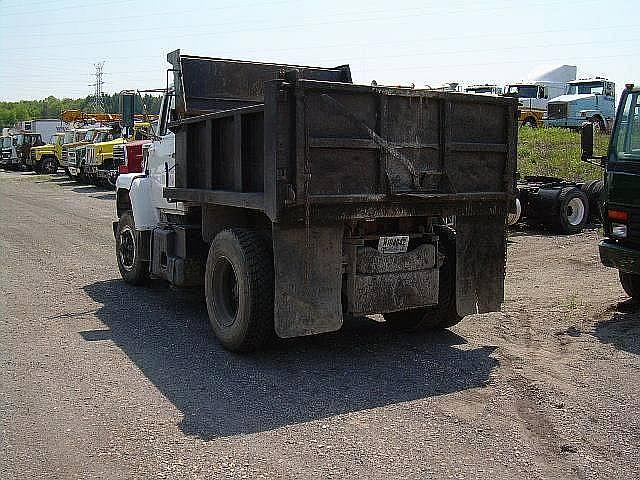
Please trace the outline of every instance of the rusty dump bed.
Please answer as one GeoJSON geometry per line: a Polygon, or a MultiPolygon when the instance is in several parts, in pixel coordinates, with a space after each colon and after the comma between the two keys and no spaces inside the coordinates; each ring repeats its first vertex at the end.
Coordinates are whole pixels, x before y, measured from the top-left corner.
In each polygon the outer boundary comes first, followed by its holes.
{"type": "Polygon", "coordinates": [[[176,135],[176,186],[165,190],[165,196],[174,200],[212,203],[261,210],[274,222],[296,222],[308,217],[323,220],[395,216],[504,214],[513,199],[516,156],[516,102],[510,98],[385,88],[300,79],[292,81],[271,80],[264,83],[264,103],[189,118],[172,125],[176,135]]]}

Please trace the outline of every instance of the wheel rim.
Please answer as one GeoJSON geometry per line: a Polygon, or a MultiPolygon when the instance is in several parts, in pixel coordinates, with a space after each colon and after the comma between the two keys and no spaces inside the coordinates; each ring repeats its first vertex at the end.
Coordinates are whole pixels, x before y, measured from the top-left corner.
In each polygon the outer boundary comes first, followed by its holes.
{"type": "Polygon", "coordinates": [[[222,327],[229,327],[235,323],[239,308],[239,287],[236,273],[234,268],[230,261],[225,257],[220,257],[216,263],[213,272],[213,283],[214,305],[217,313],[216,320],[222,327]]]}
{"type": "Polygon", "coordinates": [[[580,198],[576,197],[570,200],[567,204],[565,211],[566,218],[569,224],[573,226],[576,226],[581,224],[584,218],[585,212],[585,207],[583,203],[580,198]]]}
{"type": "Polygon", "coordinates": [[[507,219],[507,223],[510,227],[514,225],[519,221],[521,216],[522,210],[521,204],[518,198],[516,198],[515,203],[515,212],[509,213],[508,212],[507,219]]]}
{"type": "Polygon", "coordinates": [[[133,269],[135,263],[136,245],[134,232],[130,227],[126,226],[120,230],[119,239],[119,246],[120,244],[119,253],[120,263],[125,270],[130,271],[133,269]]]}

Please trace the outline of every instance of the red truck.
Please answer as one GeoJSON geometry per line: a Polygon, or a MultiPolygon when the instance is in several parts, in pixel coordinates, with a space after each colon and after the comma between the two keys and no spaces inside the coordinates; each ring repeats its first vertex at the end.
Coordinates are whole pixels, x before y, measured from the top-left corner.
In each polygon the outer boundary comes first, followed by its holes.
{"type": "Polygon", "coordinates": [[[136,140],[121,144],[115,145],[114,144],[113,151],[114,164],[117,166],[119,174],[135,173],[141,173],[143,170],[142,164],[143,158],[143,146],[151,143],[151,140],[136,140]]]}

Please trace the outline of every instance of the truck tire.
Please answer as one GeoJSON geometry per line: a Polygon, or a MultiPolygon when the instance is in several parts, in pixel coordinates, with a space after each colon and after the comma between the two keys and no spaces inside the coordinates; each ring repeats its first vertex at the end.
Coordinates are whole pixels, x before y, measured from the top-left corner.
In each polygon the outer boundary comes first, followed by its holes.
{"type": "Polygon", "coordinates": [[[136,231],[134,219],[133,215],[131,211],[127,211],[120,217],[116,231],[116,254],[118,265],[122,278],[128,283],[134,285],[139,285],[145,283],[149,277],[149,264],[144,258],[140,232],[136,231]]]}
{"type": "Polygon", "coordinates": [[[581,190],[584,192],[588,199],[589,203],[589,209],[591,217],[600,221],[602,218],[600,207],[600,197],[602,192],[604,188],[604,182],[601,180],[593,180],[585,183],[581,186],[581,190]]]}
{"type": "Polygon", "coordinates": [[[508,213],[506,218],[507,220],[507,224],[508,226],[512,226],[516,224],[521,218],[522,214],[522,206],[520,201],[517,197],[515,200],[515,212],[512,212],[508,213]]]}
{"type": "Polygon", "coordinates": [[[58,163],[56,159],[51,157],[46,157],[41,161],[40,169],[41,173],[48,174],[52,174],[57,172],[58,168],[58,163]]]}
{"type": "Polygon", "coordinates": [[[449,227],[441,227],[439,234],[439,243],[441,251],[445,254],[445,259],[439,270],[439,281],[438,304],[430,306],[399,312],[391,312],[383,315],[388,326],[394,330],[411,331],[440,328],[448,328],[460,322],[462,318],[458,315],[456,305],[456,254],[455,231],[449,227]]]}
{"type": "Polygon", "coordinates": [[[625,292],[631,297],[635,300],[640,300],[640,275],[619,271],[620,281],[625,292]]]}
{"type": "Polygon", "coordinates": [[[574,234],[579,233],[584,229],[589,217],[589,201],[585,193],[576,187],[566,187],[561,190],[557,200],[557,210],[553,220],[555,228],[559,233],[566,234],[574,234]]]}
{"type": "Polygon", "coordinates": [[[205,292],[207,308],[212,328],[223,347],[231,351],[250,351],[265,345],[274,335],[273,307],[274,303],[274,273],[272,248],[264,236],[254,231],[242,229],[226,229],[219,233],[211,243],[206,264],[205,281],[205,292]]]}

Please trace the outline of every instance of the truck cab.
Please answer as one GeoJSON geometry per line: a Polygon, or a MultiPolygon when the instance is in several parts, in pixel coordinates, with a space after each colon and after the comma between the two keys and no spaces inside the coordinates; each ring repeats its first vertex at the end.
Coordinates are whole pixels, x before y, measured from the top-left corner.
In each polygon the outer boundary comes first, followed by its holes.
{"type": "Polygon", "coordinates": [[[113,152],[114,166],[118,168],[118,174],[141,173],[143,170],[142,164],[143,160],[143,147],[150,144],[151,140],[145,139],[147,140],[135,140],[122,144],[114,145],[113,152]]]}
{"type": "Polygon", "coordinates": [[[9,166],[16,168],[20,168],[25,169],[30,158],[32,148],[44,145],[40,133],[20,132],[13,136],[13,145],[12,158],[10,159],[9,166]]]}
{"type": "Polygon", "coordinates": [[[12,141],[12,137],[9,135],[3,135],[0,139],[0,167],[8,166],[11,160],[12,156],[13,146],[12,141]]]}
{"type": "Polygon", "coordinates": [[[76,128],[65,131],[61,152],[61,158],[60,165],[64,168],[66,173],[70,176],[69,169],[69,153],[77,146],[83,143],[87,132],[89,128],[76,128]]]}
{"type": "Polygon", "coordinates": [[[577,67],[572,65],[562,65],[539,72],[526,81],[514,83],[507,86],[506,96],[510,96],[517,97],[519,102],[518,117],[521,126],[537,127],[542,125],[546,112],[549,99],[556,97],[565,93],[568,82],[576,79],[577,67]]]}
{"type": "Polygon", "coordinates": [[[114,162],[114,146],[128,142],[126,141],[148,139],[150,136],[151,123],[147,122],[135,122],[132,134],[126,137],[119,136],[114,132],[111,139],[106,141],[92,144],[87,147],[85,171],[89,181],[97,185],[115,186],[115,182],[118,175],[118,169],[114,162]]]}
{"type": "Polygon", "coordinates": [[[550,126],[574,128],[578,129],[586,121],[591,122],[596,130],[602,132],[610,131],[614,121],[615,111],[615,83],[603,78],[597,77],[593,79],[585,79],[569,82],[565,94],[552,99],[548,103],[545,123],[550,126]]]}
{"type": "Polygon", "coordinates": [[[528,84],[524,83],[520,84],[512,84],[507,86],[506,95],[518,98],[519,105],[518,116],[519,123],[523,126],[536,127],[541,126],[549,96],[549,87],[544,85],[533,83],[528,84]]]}
{"type": "Polygon", "coordinates": [[[26,164],[37,173],[49,173],[49,174],[57,172],[62,154],[62,145],[64,141],[65,134],[61,132],[62,133],[56,133],[51,136],[49,143],[31,149],[31,154],[26,164]]]}
{"type": "Polygon", "coordinates": [[[68,149],[68,166],[69,176],[73,179],[84,181],[86,180],[85,168],[87,147],[91,144],[105,142],[113,139],[112,127],[104,126],[106,127],[93,127],[82,130],[83,136],[80,140],[68,149]]]}
{"type": "MultiPolygon", "coordinates": [[[[602,199],[603,221],[604,231],[606,238],[598,244],[601,262],[606,266],[618,269],[621,283],[625,291],[636,301],[640,300],[640,86],[628,84],[622,94],[614,126],[607,155],[601,159],[605,169],[605,186],[602,199]]],[[[587,124],[582,128],[583,159],[593,158],[593,124],[587,124]]]]}

